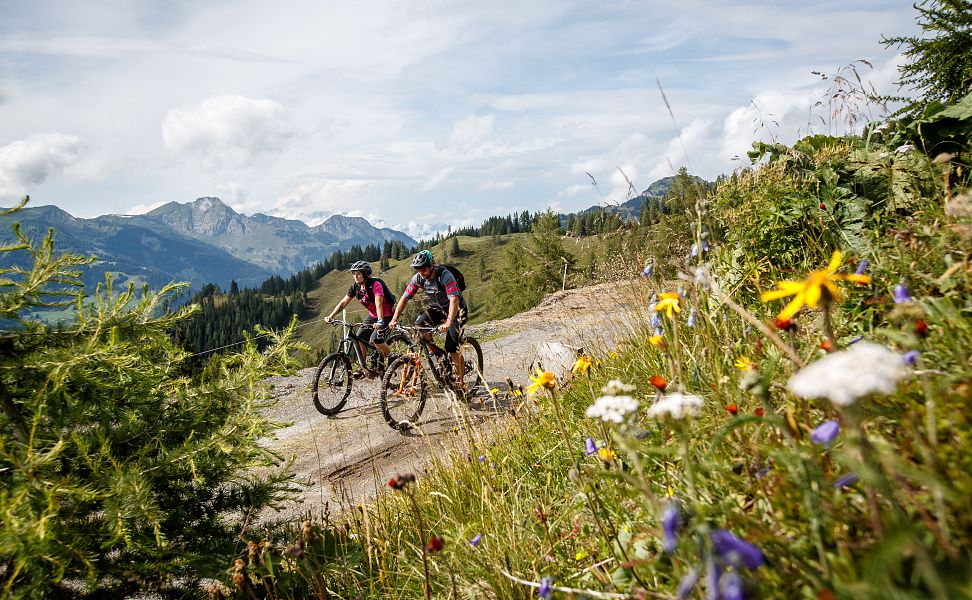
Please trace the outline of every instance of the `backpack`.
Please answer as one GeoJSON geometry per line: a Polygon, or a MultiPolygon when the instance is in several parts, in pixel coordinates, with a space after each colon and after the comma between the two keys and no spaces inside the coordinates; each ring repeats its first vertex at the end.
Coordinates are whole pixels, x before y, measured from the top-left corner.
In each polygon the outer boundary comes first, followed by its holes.
{"type": "MultiPolygon", "coordinates": [[[[380,283],[381,285],[385,300],[385,303],[394,307],[397,301],[396,297],[390,290],[385,282],[379,278],[371,278],[372,280],[380,283]]],[[[367,286],[365,290],[365,296],[370,302],[374,303],[375,299],[371,290],[371,286],[367,286]]]]}
{"type": "MultiPolygon", "coordinates": [[[[454,266],[450,265],[438,265],[441,267],[448,270],[452,274],[456,281],[458,285],[460,292],[465,291],[466,287],[464,276],[458,268],[454,266]]],[[[441,280],[441,270],[437,278],[441,280]]]]}

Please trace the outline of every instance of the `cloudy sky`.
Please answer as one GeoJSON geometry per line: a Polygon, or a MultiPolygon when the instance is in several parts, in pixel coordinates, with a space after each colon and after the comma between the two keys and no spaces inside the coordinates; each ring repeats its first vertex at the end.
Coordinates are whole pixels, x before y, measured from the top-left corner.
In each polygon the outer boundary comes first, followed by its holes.
{"type": "Polygon", "coordinates": [[[820,102],[831,83],[810,72],[832,73],[860,58],[871,62],[857,71],[880,91],[895,92],[897,51],[881,46],[880,37],[917,32],[911,2],[874,0],[750,3],[727,0],[660,2],[625,0],[437,0],[415,1],[251,0],[81,2],[34,0],[0,3],[0,206],[30,193],[32,206],[54,204],[79,217],[143,212],[163,203],[216,195],[238,211],[301,219],[313,225],[334,213],[354,215],[420,235],[436,224],[477,225],[490,215],[550,207],[565,212],[625,199],[629,188],[622,171],[639,191],[683,165],[708,180],[741,166],[753,139],[791,141],[806,134],[842,130],[848,124],[820,102]],[[659,81],[675,117],[667,112],[659,81]]]}

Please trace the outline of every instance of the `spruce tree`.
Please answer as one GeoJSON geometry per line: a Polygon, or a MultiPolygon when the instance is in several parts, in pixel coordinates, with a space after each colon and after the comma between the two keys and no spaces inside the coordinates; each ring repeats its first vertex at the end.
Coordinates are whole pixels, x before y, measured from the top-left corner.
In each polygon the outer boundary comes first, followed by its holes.
{"type": "Polygon", "coordinates": [[[66,580],[80,581],[107,597],[121,597],[145,589],[167,590],[171,596],[176,585],[193,586],[201,577],[217,577],[242,549],[237,543],[257,513],[283,498],[292,485],[280,458],[258,443],[280,427],[261,415],[272,400],[263,382],[266,376],[292,368],[287,343],[292,327],[261,355],[252,338],[234,356],[213,358],[210,379],[195,383],[184,375],[188,357],[169,337],[176,324],[198,308],[187,307],[175,314],[159,311],[160,304],[182,285],[169,285],[159,292],[136,294],[132,285],[120,293],[112,291],[110,278],[96,292],[92,302],[82,303],[81,268],[91,260],[74,254],[55,255],[52,230],[41,243],[30,239],[14,226],[18,243],[0,249],[0,264],[13,266],[0,268],[0,468],[0,587],[12,596],[44,598],[70,595],[66,580]],[[25,311],[74,305],[74,320],[58,329],[29,318],[25,311]]]}

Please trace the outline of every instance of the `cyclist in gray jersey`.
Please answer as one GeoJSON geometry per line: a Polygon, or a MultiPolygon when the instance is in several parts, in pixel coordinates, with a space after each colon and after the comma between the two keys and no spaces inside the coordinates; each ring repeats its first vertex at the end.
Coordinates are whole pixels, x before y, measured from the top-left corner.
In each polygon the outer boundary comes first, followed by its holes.
{"type": "Polygon", "coordinates": [[[409,301],[419,289],[423,289],[432,302],[432,306],[416,320],[416,325],[422,327],[438,326],[440,332],[446,333],[445,349],[451,356],[457,381],[462,382],[464,374],[464,363],[461,354],[458,350],[462,327],[467,319],[468,310],[457,281],[450,271],[444,267],[435,265],[432,253],[428,250],[423,250],[414,257],[412,265],[416,273],[408,283],[389,324],[392,329],[396,326],[400,315],[409,301]]]}

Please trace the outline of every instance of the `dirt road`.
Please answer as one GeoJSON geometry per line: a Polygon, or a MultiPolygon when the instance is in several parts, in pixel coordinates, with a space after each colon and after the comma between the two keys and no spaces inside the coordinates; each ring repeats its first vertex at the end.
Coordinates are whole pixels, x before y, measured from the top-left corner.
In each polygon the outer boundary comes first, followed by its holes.
{"type": "MultiPolygon", "coordinates": [[[[419,472],[429,461],[433,452],[439,451],[464,418],[478,428],[485,429],[507,415],[507,407],[482,396],[468,405],[458,406],[441,392],[430,399],[422,415],[418,431],[404,435],[386,425],[378,405],[378,382],[356,380],[347,406],[336,417],[328,418],[315,411],[309,390],[315,369],[305,369],[294,376],[276,378],[272,381],[278,401],[270,416],[294,424],[278,432],[277,439],[268,443],[277,451],[295,457],[295,470],[308,484],[301,502],[286,509],[291,516],[306,513],[318,515],[328,503],[334,513],[361,502],[384,490],[388,479],[399,472],[419,472]]],[[[559,374],[573,363],[577,347],[596,354],[611,350],[617,342],[631,333],[639,318],[638,309],[630,304],[638,294],[618,293],[623,284],[604,284],[550,295],[538,307],[505,320],[493,321],[469,327],[466,332],[482,341],[485,376],[491,388],[507,389],[506,378],[518,385],[526,385],[531,367],[539,364],[559,374]]]]}

